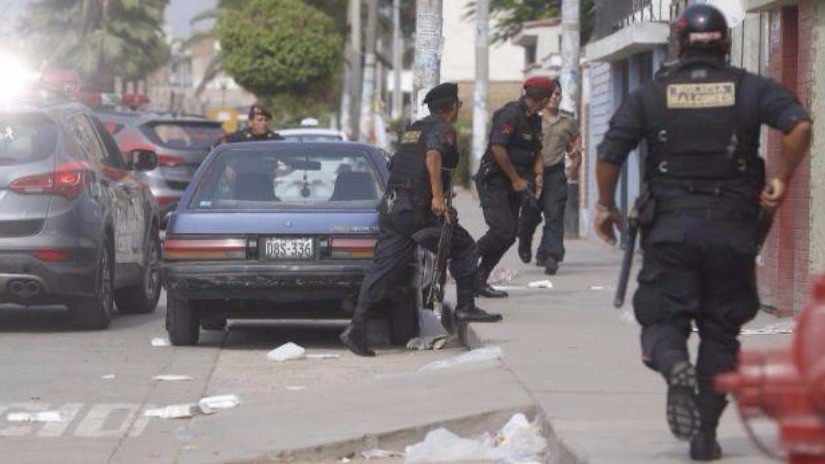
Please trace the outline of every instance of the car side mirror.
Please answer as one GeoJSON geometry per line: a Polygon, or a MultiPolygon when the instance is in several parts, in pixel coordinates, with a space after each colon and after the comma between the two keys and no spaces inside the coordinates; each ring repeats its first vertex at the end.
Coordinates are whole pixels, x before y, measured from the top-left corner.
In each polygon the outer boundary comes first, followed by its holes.
{"type": "Polygon", "coordinates": [[[129,168],[134,171],[150,171],[156,168],[158,164],[158,159],[157,155],[153,150],[143,149],[134,149],[129,152],[128,161],[129,168]]]}

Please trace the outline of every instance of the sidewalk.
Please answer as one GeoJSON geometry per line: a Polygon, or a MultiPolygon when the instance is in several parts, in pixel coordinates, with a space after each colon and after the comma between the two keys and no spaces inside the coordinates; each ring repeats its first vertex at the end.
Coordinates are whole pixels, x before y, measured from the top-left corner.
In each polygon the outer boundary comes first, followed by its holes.
{"type": "MultiPolygon", "coordinates": [[[[586,463],[690,463],[686,444],[670,436],[665,420],[665,386],[660,377],[641,365],[637,323],[623,321],[611,304],[622,253],[594,241],[574,240],[567,242],[567,256],[557,276],[544,276],[543,269],[519,262],[514,245],[500,265],[518,273],[511,283],[510,298],[503,300],[478,300],[482,308],[503,313],[506,320],[500,324],[471,326],[469,337],[471,346],[498,345],[505,351],[504,363],[543,410],[561,440],[586,463]],[[553,281],[554,289],[527,289],[526,283],[546,279],[553,281]]],[[[751,446],[738,419],[736,407],[731,405],[723,416],[719,437],[726,463],[772,463],[751,446]]],[[[463,193],[456,199],[460,221],[476,239],[486,231],[477,203],[470,195],[463,193]]],[[[790,335],[752,335],[741,337],[745,348],[788,344],[790,335]]],[[[760,327],[778,321],[773,316],[761,315],[749,326],[760,327]]],[[[776,440],[769,430],[761,433],[766,440],[776,440]]]]}

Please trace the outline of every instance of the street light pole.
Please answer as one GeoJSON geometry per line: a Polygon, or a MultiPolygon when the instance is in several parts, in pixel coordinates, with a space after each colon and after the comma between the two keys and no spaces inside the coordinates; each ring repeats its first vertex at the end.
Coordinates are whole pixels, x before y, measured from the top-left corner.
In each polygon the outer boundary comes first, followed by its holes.
{"type": "Polygon", "coordinates": [[[440,66],[443,44],[442,29],[443,25],[442,8],[442,0],[416,0],[416,30],[414,79],[413,120],[422,119],[425,115],[421,105],[426,93],[440,83],[440,66]]]}
{"type": "Polygon", "coordinates": [[[373,112],[374,110],[373,99],[375,88],[376,62],[377,22],[377,18],[378,0],[367,0],[368,15],[367,24],[367,35],[361,101],[361,109],[359,129],[359,140],[364,143],[369,143],[373,128],[373,112]]]}
{"type": "MultiPolygon", "coordinates": [[[[580,0],[562,0],[562,58],[561,83],[563,92],[560,107],[580,117],[580,0]]],[[[569,179],[567,213],[565,215],[565,229],[566,235],[577,237],[579,233],[579,220],[580,202],[579,179],[569,179]]]]}
{"type": "Polygon", "coordinates": [[[489,67],[488,63],[489,53],[489,0],[476,0],[476,16],[475,47],[476,71],[473,101],[473,127],[472,146],[473,164],[470,170],[475,170],[479,165],[486,147],[485,141],[487,117],[487,99],[489,75],[489,67]]]}

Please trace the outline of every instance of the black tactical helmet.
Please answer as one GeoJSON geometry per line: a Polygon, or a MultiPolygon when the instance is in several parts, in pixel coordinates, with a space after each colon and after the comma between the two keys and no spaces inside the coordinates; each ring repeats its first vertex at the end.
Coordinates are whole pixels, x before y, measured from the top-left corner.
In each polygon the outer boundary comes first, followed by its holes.
{"type": "Polygon", "coordinates": [[[730,48],[730,39],[727,21],[722,12],[713,6],[705,4],[695,4],[686,8],[675,25],[675,31],[681,52],[703,52],[722,55],[728,54],[730,48]]]}

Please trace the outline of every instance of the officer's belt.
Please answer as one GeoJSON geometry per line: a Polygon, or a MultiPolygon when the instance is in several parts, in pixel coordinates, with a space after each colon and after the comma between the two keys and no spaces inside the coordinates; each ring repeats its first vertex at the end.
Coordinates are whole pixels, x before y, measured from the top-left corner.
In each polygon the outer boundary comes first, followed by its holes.
{"type": "Polygon", "coordinates": [[[745,175],[748,170],[747,155],[736,154],[732,156],[719,154],[683,154],[676,156],[664,156],[662,161],[656,167],[656,175],[681,178],[708,178],[708,173],[713,173],[713,177],[717,178],[721,175],[732,178],[745,175]]]}
{"type": "Polygon", "coordinates": [[[749,214],[755,211],[755,205],[742,198],[734,198],[711,194],[694,194],[671,198],[656,198],[656,214],[663,214],[674,212],[693,210],[712,210],[719,215],[732,215],[749,214]]]}

